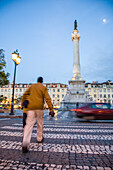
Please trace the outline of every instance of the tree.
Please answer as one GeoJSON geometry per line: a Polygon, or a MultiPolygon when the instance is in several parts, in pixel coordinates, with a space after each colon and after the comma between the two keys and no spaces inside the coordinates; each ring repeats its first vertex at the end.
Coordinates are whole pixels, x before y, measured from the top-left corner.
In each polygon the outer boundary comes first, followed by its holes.
{"type": "Polygon", "coordinates": [[[2,102],[4,98],[3,99],[3,95],[0,95],[0,104],[2,102]]]}
{"type": "Polygon", "coordinates": [[[7,101],[7,97],[6,96],[4,97],[3,98],[4,103],[8,102],[7,101]]]}
{"type": "Polygon", "coordinates": [[[2,95],[0,95],[0,103],[4,101],[5,104],[7,100],[7,99],[6,95],[5,97],[2,95]]]}
{"type": "Polygon", "coordinates": [[[5,59],[4,50],[2,49],[0,49],[0,85],[5,85],[9,84],[9,79],[8,81],[9,73],[7,73],[9,72],[5,73],[4,68],[6,67],[6,63],[5,59]]]}
{"type": "Polygon", "coordinates": [[[15,99],[15,103],[17,104],[21,103],[21,101],[22,97],[19,97],[15,99]]]}

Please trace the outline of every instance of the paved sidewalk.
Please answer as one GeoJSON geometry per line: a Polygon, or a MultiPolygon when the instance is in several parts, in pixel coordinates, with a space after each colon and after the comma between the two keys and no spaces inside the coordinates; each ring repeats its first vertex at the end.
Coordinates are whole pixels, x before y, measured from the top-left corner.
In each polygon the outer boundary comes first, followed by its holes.
{"type": "Polygon", "coordinates": [[[22,142],[22,138],[23,132],[22,123],[22,119],[6,119],[4,120],[0,119],[0,169],[15,169],[21,170],[25,169],[54,170],[66,169],[73,170],[71,169],[80,170],[113,170],[113,123],[91,123],[66,121],[60,120],[61,121],[51,120],[44,120],[44,141],[42,144],[38,144],[36,140],[36,126],[34,127],[30,146],[29,147],[29,152],[23,155],[21,150],[22,142]]]}
{"type": "Polygon", "coordinates": [[[22,115],[23,111],[21,110],[14,110],[14,115],[10,115],[10,110],[6,110],[6,112],[4,113],[0,113],[0,118],[22,118],[23,117],[23,113],[22,115]]]}

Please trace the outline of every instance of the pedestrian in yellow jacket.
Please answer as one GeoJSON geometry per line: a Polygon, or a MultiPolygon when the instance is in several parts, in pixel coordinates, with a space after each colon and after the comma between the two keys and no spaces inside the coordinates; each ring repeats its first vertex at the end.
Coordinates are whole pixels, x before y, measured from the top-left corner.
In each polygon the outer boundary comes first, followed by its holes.
{"type": "Polygon", "coordinates": [[[27,108],[27,115],[26,124],[24,128],[23,136],[22,151],[24,153],[28,152],[28,147],[30,143],[31,137],[32,132],[34,124],[35,124],[35,120],[37,120],[37,139],[38,143],[41,143],[43,140],[43,118],[44,102],[46,101],[47,104],[50,111],[50,114],[53,118],[54,114],[53,107],[50,96],[49,95],[47,88],[42,84],[43,82],[43,78],[41,77],[39,77],[36,84],[32,84],[25,92],[22,97],[22,104],[26,99],[27,101],[27,96],[29,93],[29,102],[27,108]]]}

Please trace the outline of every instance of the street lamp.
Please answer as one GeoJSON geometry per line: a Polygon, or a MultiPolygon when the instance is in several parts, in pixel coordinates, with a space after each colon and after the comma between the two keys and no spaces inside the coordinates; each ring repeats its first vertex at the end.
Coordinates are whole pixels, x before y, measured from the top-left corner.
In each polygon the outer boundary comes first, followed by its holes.
{"type": "Polygon", "coordinates": [[[15,64],[14,73],[13,85],[12,98],[11,107],[11,111],[10,115],[14,115],[14,108],[13,110],[14,106],[14,94],[15,82],[16,70],[16,66],[20,63],[21,57],[19,57],[19,54],[17,49],[16,52],[15,50],[13,54],[12,52],[12,60],[13,60],[15,64]]]}

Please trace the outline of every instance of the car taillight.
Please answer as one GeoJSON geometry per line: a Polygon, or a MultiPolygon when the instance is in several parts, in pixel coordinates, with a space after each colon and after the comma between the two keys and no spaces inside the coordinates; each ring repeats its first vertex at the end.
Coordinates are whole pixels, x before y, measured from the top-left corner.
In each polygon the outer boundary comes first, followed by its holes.
{"type": "Polygon", "coordinates": [[[71,109],[71,111],[75,111],[80,112],[83,110],[81,109],[71,109]]]}
{"type": "Polygon", "coordinates": [[[83,110],[81,109],[76,109],[77,112],[81,112],[83,110]]]}

